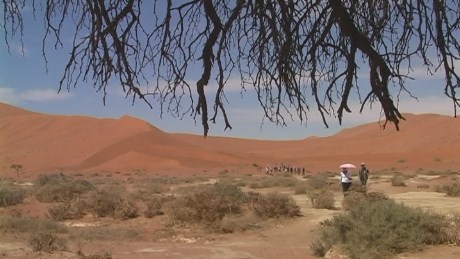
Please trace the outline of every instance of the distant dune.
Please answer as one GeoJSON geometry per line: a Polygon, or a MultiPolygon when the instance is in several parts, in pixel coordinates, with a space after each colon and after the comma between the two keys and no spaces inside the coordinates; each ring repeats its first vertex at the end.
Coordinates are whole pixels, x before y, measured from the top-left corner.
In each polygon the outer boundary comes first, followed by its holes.
{"type": "Polygon", "coordinates": [[[460,170],[460,120],[447,116],[430,114],[420,115],[405,114],[406,121],[401,121],[400,132],[390,125],[384,130],[375,122],[344,130],[330,137],[321,137],[295,141],[269,141],[216,137],[204,137],[196,135],[166,133],[142,120],[127,116],[116,119],[102,119],[80,116],[62,116],[36,113],[5,104],[0,103],[0,161],[3,175],[11,174],[10,164],[22,164],[28,176],[50,172],[129,172],[139,170],[150,173],[196,174],[202,172],[217,172],[227,169],[247,171],[255,169],[254,165],[264,166],[283,163],[303,167],[312,172],[321,171],[336,171],[339,164],[344,162],[359,163],[364,160],[372,170],[388,169],[401,171],[422,170],[460,170]]]}

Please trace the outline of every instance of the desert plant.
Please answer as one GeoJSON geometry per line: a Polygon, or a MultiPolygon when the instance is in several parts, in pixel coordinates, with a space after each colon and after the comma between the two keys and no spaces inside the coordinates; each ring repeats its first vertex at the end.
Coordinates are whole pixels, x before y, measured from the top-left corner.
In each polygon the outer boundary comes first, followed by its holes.
{"type": "Polygon", "coordinates": [[[48,209],[48,217],[56,221],[59,221],[71,219],[78,219],[82,218],[85,214],[84,209],[86,205],[82,200],[77,199],[70,202],[64,202],[64,203],[53,206],[48,209]]]}
{"type": "Polygon", "coordinates": [[[211,187],[211,191],[217,194],[218,195],[220,195],[232,198],[234,200],[239,202],[243,202],[247,201],[247,195],[243,192],[239,186],[226,181],[219,181],[211,187]]]}
{"type": "Polygon", "coordinates": [[[396,254],[407,251],[413,251],[422,248],[426,245],[444,244],[453,240],[450,232],[451,228],[451,224],[449,220],[446,216],[434,213],[417,208],[411,208],[397,203],[392,200],[386,199],[375,201],[364,201],[351,208],[348,213],[335,216],[331,219],[323,222],[321,230],[323,233],[319,234],[319,238],[312,243],[319,254],[333,245],[338,245],[342,246],[350,258],[381,258],[390,257],[396,254]]]}
{"type": "Polygon", "coordinates": [[[95,188],[92,184],[85,180],[74,180],[69,177],[62,174],[52,174],[48,175],[42,175],[38,177],[37,182],[37,189],[35,193],[35,198],[42,202],[67,202],[80,196],[90,191],[95,190],[95,188]]]}
{"type": "Polygon", "coordinates": [[[308,189],[308,183],[304,182],[300,182],[296,183],[296,184],[294,188],[294,192],[296,195],[299,194],[306,194],[308,189]]]}
{"type": "Polygon", "coordinates": [[[0,216],[0,228],[1,232],[14,233],[31,233],[38,232],[46,230],[49,233],[68,233],[68,228],[61,224],[55,222],[49,219],[41,219],[26,217],[0,216]]]}
{"type": "Polygon", "coordinates": [[[438,186],[436,187],[436,191],[439,192],[446,193],[447,196],[454,197],[459,197],[460,195],[460,184],[456,183],[455,183],[448,185],[438,186]]]}
{"type": "Polygon", "coordinates": [[[387,200],[389,199],[385,194],[378,192],[362,192],[350,191],[344,198],[342,202],[342,208],[346,210],[350,210],[363,202],[375,202],[383,200],[387,200]]]}
{"type": "Polygon", "coordinates": [[[24,191],[20,188],[14,187],[0,186],[0,207],[5,207],[15,205],[23,202],[24,197],[24,191]]]}
{"type": "Polygon", "coordinates": [[[147,218],[151,218],[158,215],[164,215],[163,206],[166,202],[171,201],[175,199],[175,197],[171,195],[166,196],[164,195],[158,195],[154,196],[146,202],[146,209],[144,212],[144,216],[147,218]]]}
{"type": "Polygon", "coordinates": [[[20,175],[24,173],[23,166],[20,164],[12,164],[10,167],[10,168],[15,170],[17,178],[19,178],[20,175]]]}
{"type": "Polygon", "coordinates": [[[416,186],[418,187],[416,188],[423,189],[428,189],[431,187],[427,184],[420,184],[416,186]]]}
{"type": "Polygon", "coordinates": [[[300,215],[300,209],[298,205],[296,205],[294,200],[288,195],[275,192],[257,196],[252,197],[251,203],[251,207],[257,216],[262,217],[274,218],[287,217],[295,217],[300,215]]]}
{"type": "Polygon", "coordinates": [[[38,232],[31,234],[31,235],[29,239],[29,244],[34,252],[39,251],[44,252],[51,253],[54,251],[62,251],[66,249],[66,240],[54,234],[53,234],[46,232],[38,232]]]}
{"type": "Polygon", "coordinates": [[[87,196],[85,201],[87,205],[88,211],[98,217],[106,217],[108,216],[116,218],[125,219],[132,218],[137,216],[138,209],[132,201],[124,199],[121,195],[117,193],[113,193],[104,190],[100,191],[96,191],[92,192],[87,196]]]}
{"type": "Polygon", "coordinates": [[[394,175],[391,180],[392,186],[396,186],[403,187],[407,186],[405,182],[405,177],[403,175],[397,174],[398,175],[394,175]]]}
{"type": "Polygon", "coordinates": [[[209,225],[216,221],[221,220],[226,214],[238,214],[241,210],[241,202],[230,196],[218,192],[213,188],[206,188],[206,189],[192,194],[183,196],[165,204],[165,210],[173,225],[184,225],[196,223],[209,225]]]}
{"type": "Polygon", "coordinates": [[[308,184],[311,189],[317,190],[325,188],[328,184],[327,179],[328,178],[327,174],[315,174],[310,177],[308,181],[308,184]]]}
{"type": "Polygon", "coordinates": [[[321,190],[313,190],[308,192],[307,195],[309,198],[313,207],[313,208],[320,209],[334,209],[334,196],[332,192],[328,190],[323,189],[321,190]]]}

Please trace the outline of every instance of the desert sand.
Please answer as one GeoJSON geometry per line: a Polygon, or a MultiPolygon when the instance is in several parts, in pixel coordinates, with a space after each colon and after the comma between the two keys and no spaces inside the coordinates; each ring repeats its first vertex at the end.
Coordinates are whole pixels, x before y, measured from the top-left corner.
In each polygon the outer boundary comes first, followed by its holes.
{"type": "Polygon", "coordinates": [[[378,122],[343,130],[335,135],[327,137],[312,137],[296,141],[266,141],[218,137],[167,133],[139,119],[126,116],[116,119],[102,119],[78,116],[62,116],[36,113],[0,103],[0,167],[6,172],[11,164],[22,164],[24,169],[24,177],[31,177],[44,172],[68,171],[77,172],[120,172],[136,170],[142,170],[155,174],[171,173],[180,174],[194,174],[204,172],[218,172],[224,168],[242,168],[256,165],[263,167],[281,163],[304,167],[310,172],[329,171],[335,172],[339,164],[349,162],[358,164],[364,160],[373,170],[391,169],[400,171],[428,170],[458,170],[460,166],[460,120],[448,116],[428,114],[420,115],[405,114],[406,121],[401,122],[399,132],[390,124],[383,130],[378,122]]]}
{"type": "MultiPolygon", "coordinates": [[[[308,174],[338,171],[338,165],[347,162],[357,164],[365,161],[372,172],[379,172],[380,177],[370,178],[368,190],[383,192],[394,199],[410,206],[419,206],[443,213],[460,212],[460,199],[447,197],[433,190],[433,186],[444,182],[459,181],[460,169],[460,121],[453,117],[431,114],[416,115],[405,114],[406,121],[401,122],[399,132],[390,124],[383,130],[379,121],[344,130],[330,137],[310,137],[302,140],[290,141],[253,140],[171,133],[164,132],[140,119],[127,116],[116,119],[103,119],[79,116],[67,116],[37,113],[9,105],[0,103],[0,165],[2,177],[15,177],[15,171],[9,167],[13,164],[22,164],[21,181],[33,180],[40,174],[56,172],[84,176],[100,175],[123,180],[126,175],[143,177],[168,175],[181,177],[205,175],[210,178],[217,177],[224,172],[237,175],[252,174],[265,174],[265,166],[279,164],[292,165],[306,168],[308,174]],[[406,187],[393,187],[384,175],[397,172],[412,175],[406,187]],[[422,190],[416,187],[422,184],[429,184],[430,188],[422,190]],[[446,173],[443,177],[435,172],[446,173]]],[[[118,224],[122,227],[137,229],[146,238],[131,242],[115,241],[80,244],[85,253],[94,253],[102,250],[107,251],[115,258],[314,258],[308,244],[314,239],[314,233],[321,221],[343,212],[340,207],[342,196],[339,190],[335,192],[337,210],[320,210],[311,208],[305,195],[296,195],[290,190],[279,190],[291,194],[301,209],[302,216],[294,220],[276,222],[274,227],[258,231],[224,235],[203,233],[187,233],[164,240],[152,237],[155,229],[161,229],[162,222],[140,217],[129,221],[92,220],[99,224],[118,224]]],[[[21,240],[7,239],[0,244],[0,253],[8,257],[25,258],[78,258],[75,254],[62,252],[53,254],[32,253],[21,240]]],[[[400,255],[399,258],[460,258],[460,247],[428,247],[424,252],[400,255]]],[[[33,201],[27,200],[15,209],[44,218],[47,208],[44,204],[34,208],[33,201]]],[[[0,214],[8,214],[14,210],[0,207],[0,214]]],[[[332,253],[328,258],[342,258],[332,253]]]]}

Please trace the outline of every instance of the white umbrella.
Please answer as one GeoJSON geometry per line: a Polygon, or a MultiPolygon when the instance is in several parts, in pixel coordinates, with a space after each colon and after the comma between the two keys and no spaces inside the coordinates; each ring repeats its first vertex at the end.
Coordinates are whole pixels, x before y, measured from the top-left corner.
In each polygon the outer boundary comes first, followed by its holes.
{"type": "Polygon", "coordinates": [[[340,165],[339,169],[340,168],[345,168],[349,169],[356,168],[356,166],[350,163],[347,163],[340,165]]]}

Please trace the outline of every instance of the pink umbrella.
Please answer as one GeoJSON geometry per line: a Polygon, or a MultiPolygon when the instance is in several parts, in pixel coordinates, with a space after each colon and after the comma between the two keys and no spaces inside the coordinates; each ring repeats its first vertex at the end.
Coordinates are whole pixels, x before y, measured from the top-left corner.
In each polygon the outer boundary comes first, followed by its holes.
{"type": "Polygon", "coordinates": [[[350,163],[347,163],[340,165],[339,168],[344,168],[351,169],[356,168],[356,166],[350,163]]]}

